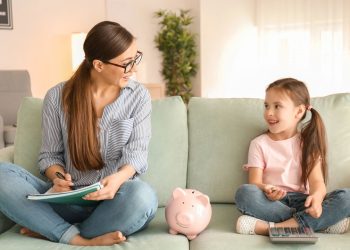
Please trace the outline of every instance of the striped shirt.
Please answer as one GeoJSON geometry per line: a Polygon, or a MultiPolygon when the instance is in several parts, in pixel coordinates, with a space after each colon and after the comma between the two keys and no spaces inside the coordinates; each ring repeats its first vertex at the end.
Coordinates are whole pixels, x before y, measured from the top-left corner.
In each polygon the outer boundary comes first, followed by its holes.
{"type": "Polygon", "coordinates": [[[143,174],[147,169],[148,147],[151,135],[151,99],[148,91],[144,86],[130,79],[126,88],[122,88],[119,96],[115,101],[105,106],[102,117],[99,121],[99,133],[100,151],[104,165],[101,170],[78,171],[72,164],[69,156],[67,126],[63,109],[62,100],[62,91],[64,82],[55,86],[48,91],[44,99],[42,118],[42,144],[39,156],[39,163],[40,173],[44,175],[47,168],[56,164],[62,166],[66,172],[72,176],[72,180],[76,186],[86,186],[99,181],[103,178],[116,172],[122,166],[129,164],[134,167],[137,174],[143,174]]]}

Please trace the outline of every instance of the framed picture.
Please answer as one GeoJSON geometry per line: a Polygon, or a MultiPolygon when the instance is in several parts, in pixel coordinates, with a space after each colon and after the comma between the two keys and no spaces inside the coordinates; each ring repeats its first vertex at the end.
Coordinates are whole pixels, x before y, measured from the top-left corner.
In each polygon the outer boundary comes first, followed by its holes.
{"type": "Polygon", "coordinates": [[[11,29],[13,28],[12,21],[12,15],[11,0],[0,0],[0,29],[11,29]]]}

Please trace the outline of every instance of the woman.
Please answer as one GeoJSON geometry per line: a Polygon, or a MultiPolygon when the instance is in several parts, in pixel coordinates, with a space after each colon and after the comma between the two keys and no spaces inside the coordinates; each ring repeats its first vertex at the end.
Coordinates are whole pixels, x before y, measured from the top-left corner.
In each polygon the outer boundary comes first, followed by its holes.
{"type": "Polygon", "coordinates": [[[151,134],[151,101],[148,91],[141,85],[130,78],[136,71],[136,65],[142,60],[142,54],[137,48],[134,37],[124,28],[117,23],[105,21],[94,26],[87,35],[84,45],[85,59],[75,73],[67,82],[59,84],[48,91],[44,100],[42,123],[42,145],[39,157],[40,172],[47,177],[50,182],[46,183],[35,177],[20,167],[12,164],[3,163],[0,168],[0,209],[4,214],[23,227],[21,233],[29,235],[40,235],[52,241],[75,245],[111,245],[125,241],[125,237],[144,228],[154,218],[158,203],[156,196],[151,187],[136,177],[147,170],[148,146],[151,134]],[[25,198],[27,194],[46,192],[50,187],[57,192],[67,191],[92,184],[100,181],[105,188],[85,196],[85,199],[97,201],[95,206],[87,207],[72,205],[52,205],[42,202],[30,201],[25,198]],[[15,188],[7,183],[17,183],[15,188]]]}

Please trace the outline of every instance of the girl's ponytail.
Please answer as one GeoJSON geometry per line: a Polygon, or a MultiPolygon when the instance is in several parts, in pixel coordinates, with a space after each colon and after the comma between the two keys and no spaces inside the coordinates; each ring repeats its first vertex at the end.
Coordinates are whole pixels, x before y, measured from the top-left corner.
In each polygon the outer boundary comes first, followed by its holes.
{"type": "Polygon", "coordinates": [[[321,166],[324,180],[326,184],[327,178],[327,162],[326,155],[327,149],[326,136],[326,132],[324,124],[320,115],[314,108],[311,108],[311,118],[303,127],[301,131],[302,155],[302,159],[301,163],[302,167],[302,181],[306,187],[307,180],[311,172],[318,161],[321,161],[321,166]]]}

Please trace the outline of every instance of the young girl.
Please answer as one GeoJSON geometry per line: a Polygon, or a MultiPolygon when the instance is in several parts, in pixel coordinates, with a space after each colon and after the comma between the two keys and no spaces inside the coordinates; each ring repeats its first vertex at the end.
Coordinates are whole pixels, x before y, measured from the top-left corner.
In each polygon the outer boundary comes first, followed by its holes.
{"type": "Polygon", "coordinates": [[[244,214],[237,221],[236,229],[238,233],[268,235],[268,226],[289,227],[309,226],[315,231],[321,231],[329,233],[343,233],[347,231],[349,226],[350,206],[350,189],[342,189],[327,193],[325,185],[327,169],[325,129],[320,115],[310,104],[310,98],[307,88],[303,82],[290,78],[286,78],[271,83],[266,89],[264,117],[269,130],[252,141],[249,149],[248,162],[244,167],[249,172],[249,184],[242,185],[237,191],[235,198],[237,208],[244,214]],[[307,112],[311,112],[311,120],[304,125],[299,133],[298,125],[305,117],[307,112]]]}

